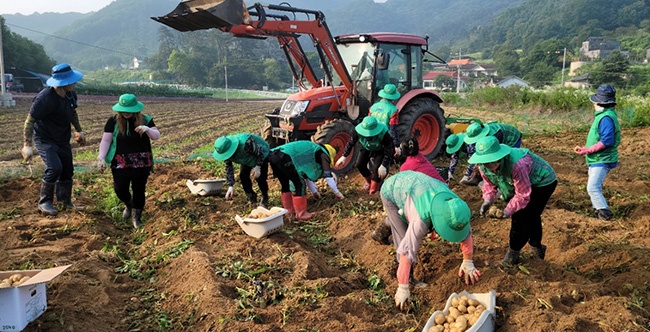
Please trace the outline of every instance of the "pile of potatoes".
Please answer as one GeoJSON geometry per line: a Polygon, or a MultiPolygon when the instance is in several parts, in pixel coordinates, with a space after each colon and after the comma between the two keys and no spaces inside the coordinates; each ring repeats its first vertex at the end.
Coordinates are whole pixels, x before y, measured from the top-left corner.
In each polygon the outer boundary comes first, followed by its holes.
{"type": "Polygon", "coordinates": [[[14,274],[9,277],[10,278],[2,279],[0,282],[0,288],[4,288],[15,287],[19,286],[31,278],[28,276],[24,276],[21,274],[14,274]]]}
{"type": "Polygon", "coordinates": [[[454,296],[451,300],[451,305],[446,315],[443,313],[439,313],[434,316],[435,325],[429,328],[428,332],[462,332],[467,330],[475,324],[481,315],[487,308],[477,300],[464,296],[454,296]]]}
{"type": "Polygon", "coordinates": [[[487,213],[487,216],[493,218],[503,218],[504,213],[503,210],[493,205],[493,206],[490,207],[487,213]]]}
{"type": "Polygon", "coordinates": [[[284,208],[277,207],[273,207],[269,210],[261,206],[252,210],[250,214],[249,213],[248,218],[257,219],[263,219],[276,214],[284,210],[282,209],[284,208]]]}

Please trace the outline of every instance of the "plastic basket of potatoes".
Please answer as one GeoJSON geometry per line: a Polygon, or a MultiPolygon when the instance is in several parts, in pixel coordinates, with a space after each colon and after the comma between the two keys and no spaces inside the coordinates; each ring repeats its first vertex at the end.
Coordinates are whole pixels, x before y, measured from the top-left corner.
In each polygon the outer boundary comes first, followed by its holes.
{"type": "Polygon", "coordinates": [[[278,231],[282,228],[284,224],[283,217],[287,211],[286,209],[279,207],[272,207],[270,210],[260,206],[252,210],[250,214],[243,218],[237,214],[235,217],[236,221],[245,232],[247,234],[258,239],[265,237],[278,231]]]}
{"type": "Polygon", "coordinates": [[[463,291],[458,294],[454,293],[448,298],[445,308],[442,311],[438,310],[433,313],[422,331],[425,332],[443,332],[447,331],[452,332],[494,332],[495,322],[496,290],[492,290],[487,293],[470,293],[463,291]]]}

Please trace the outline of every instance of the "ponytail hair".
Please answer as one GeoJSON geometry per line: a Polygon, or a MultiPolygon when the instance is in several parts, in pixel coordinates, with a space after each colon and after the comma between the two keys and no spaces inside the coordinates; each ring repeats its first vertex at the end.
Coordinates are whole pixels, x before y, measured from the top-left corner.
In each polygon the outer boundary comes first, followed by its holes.
{"type": "Polygon", "coordinates": [[[406,140],[402,141],[400,144],[400,148],[401,150],[403,155],[408,156],[414,156],[419,154],[419,144],[416,138],[412,137],[411,137],[406,140]]]}

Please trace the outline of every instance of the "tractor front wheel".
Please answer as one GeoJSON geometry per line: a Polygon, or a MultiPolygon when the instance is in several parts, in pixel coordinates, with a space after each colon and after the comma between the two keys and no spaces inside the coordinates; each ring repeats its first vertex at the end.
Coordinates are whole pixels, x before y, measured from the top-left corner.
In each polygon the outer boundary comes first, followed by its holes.
{"type": "MultiPolygon", "coordinates": [[[[318,127],[316,133],[312,136],[311,140],[316,143],[321,144],[330,144],[337,152],[333,162],[335,162],[342,156],[346,145],[352,139],[352,135],[356,132],[354,126],[351,122],[339,119],[325,121],[325,123],[318,127]]],[[[334,167],[333,171],[337,174],[344,174],[352,169],[358,156],[358,148],[355,146],[347,158],[345,163],[339,167],[334,167]]]]}
{"type": "Polygon", "coordinates": [[[418,140],[420,151],[426,158],[430,160],[436,157],[440,152],[444,143],[445,120],[443,111],[437,102],[429,98],[418,98],[410,101],[400,112],[398,128],[400,140],[404,140],[410,137],[414,137],[418,140]]]}

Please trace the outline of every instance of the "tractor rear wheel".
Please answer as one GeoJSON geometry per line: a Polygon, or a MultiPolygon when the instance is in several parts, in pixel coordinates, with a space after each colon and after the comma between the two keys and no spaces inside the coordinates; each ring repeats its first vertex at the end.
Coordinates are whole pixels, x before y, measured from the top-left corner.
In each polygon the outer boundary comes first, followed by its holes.
{"type": "MultiPolygon", "coordinates": [[[[336,149],[337,152],[333,162],[335,162],[342,156],[346,145],[351,139],[355,132],[354,126],[351,122],[340,119],[327,120],[325,123],[318,127],[316,133],[312,136],[311,140],[316,143],[321,144],[329,144],[336,149]]],[[[358,148],[355,146],[347,158],[345,163],[339,167],[334,167],[333,171],[337,174],[344,174],[352,169],[358,156],[358,148]]]]}
{"type": "Polygon", "coordinates": [[[440,152],[444,143],[445,121],[444,112],[438,103],[432,99],[428,98],[417,98],[412,100],[400,111],[398,128],[400,140],[404,140],[410,137],[414,137],[418,140],[420,151],[426,158],[430,160],[436,157],[440,152]]]}
{"type": "Polygon", "coordinates": [[[273,137],[272,134],[272,126],[270,121],[266,119],[265,125],[262,130],[261,132],[261,136],[269,145],[271,149],[281,145],[281,144],[278,139],[273,137]]]}

